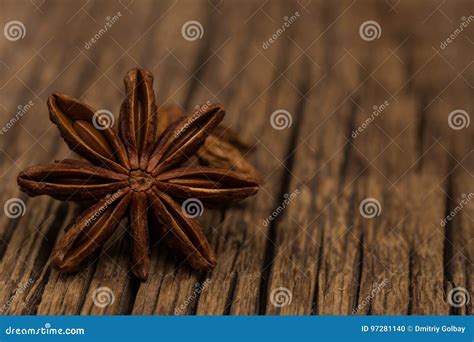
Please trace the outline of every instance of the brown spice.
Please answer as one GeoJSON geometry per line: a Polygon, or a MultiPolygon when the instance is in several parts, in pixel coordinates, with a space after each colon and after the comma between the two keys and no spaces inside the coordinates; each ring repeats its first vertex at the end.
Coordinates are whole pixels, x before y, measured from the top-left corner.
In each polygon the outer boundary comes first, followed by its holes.
{"type": "Polygon", "coordinates": [[[70,96],[54,94],[49,97],[48,104],[51,119],[70,148],[88,161],[66,160],[30,167],[19,174],[18,181],[21,190],[32,196],[47,195],[60,200],[80,201],[93,199],[97,202],[86,210],[69,225],[63,238],[54,249],[52,259],[54,267],[66,272],[78,270],[85,260],[96,253],[110,237],[123,217],[128,215],[130,219],[132,248],[132,271],[142,282],[148,278],[150,264],[149,249],[149,229],[157,229],[174,249],[183,256],[192,267],[198,269],[208,269],[216,266],[216,258],[202,231],[201,226],[182,209],[181,200],[196,199],[209,206],[234,202],[255,194],[260,182],[246,173],[219,168],[200,166],[183,166],[201,148],[212,131],[219,125],[225,114],[222,105],[212,104],[204,110],[186,116],[171,124],[159,135],[158,114],[153,88],[153,76],[147,70],[133,69],[124,77],[127,96],[122,105],[119,121],[119,133],[111,128],[99,129],[94,126],[94,109],[70,96]],[[148,227],[149,216],[159,223],[160,227],[148,227]]]}
{"type": "MultiPolygon", "coordinates": [[[[215,167],[227,169],[247,174],[257,179],[261,179],[261,176],[249,161],[244,157],[253,150],[253,146],[239,138],[238,135],[229,128],[221,124],[216,127],[196,153],[198,159],[200,164],[215,167]]],[[[158,128],[162,127],[184,116],[182,109],[177,106],[171,105],[159,107],[159,111],[158,128]]]]}

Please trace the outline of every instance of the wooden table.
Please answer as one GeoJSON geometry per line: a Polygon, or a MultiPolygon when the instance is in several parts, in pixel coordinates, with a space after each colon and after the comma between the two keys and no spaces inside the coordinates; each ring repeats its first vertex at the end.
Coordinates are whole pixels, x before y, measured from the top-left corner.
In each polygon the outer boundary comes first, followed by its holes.
{"type": "Polygon", "coordinates": [[[17,40],[0,39],[0,125],[9,125],[0,137],[1,201],[19,197],[27,206],[21,217],[0,216],[0,302],[2,314],[240,314],[361,314],[472,314],[472,300],[464,305],[449,305],[453,288],[472,294],[474,250],[473,123],[450,121],[450,113],[463,120],[473,118],[474,44],[471,0],[461,1],[190,1],[26,1],[3,0],[0,9],[2,24],[19,19],[27,35],[17,40]],[[109,243],[106,249],[79,274],[65,276],[50,268],[48,261],[52,248],[78,210],[77,206],[43,197],[27,198],[16,186],[17,173],[27,166],[72,156],[48,118],[45,100],[54,91],[82,98],[92,105],[117,113],[124,95],[122,79],[126,71],[138,65],[153,71],[159,104],[175,103],[188,110],[205,101],[222,102],[227,110],[226,122],[257,148],[249,158],[266,180],[258,194],[239,205],[214,211],[206,210],[200,220],[218,256],[218,266],[210,273],[195,272],[180,263],[164,246],[153,246],[151,274],[147,283],[140,283],[130,275],[128,234],[109,243]],[[103,308],[93,303],[97,289],[106,290],[113,302],[103,308]],[[182,27],[190,21],[198,21],[198,36],[182,34],[182,27]],[[273,112],[288,121],[271,121],[273,112]],[[16,112],[31,102],[32,106],[19,116],[16,112]]]}

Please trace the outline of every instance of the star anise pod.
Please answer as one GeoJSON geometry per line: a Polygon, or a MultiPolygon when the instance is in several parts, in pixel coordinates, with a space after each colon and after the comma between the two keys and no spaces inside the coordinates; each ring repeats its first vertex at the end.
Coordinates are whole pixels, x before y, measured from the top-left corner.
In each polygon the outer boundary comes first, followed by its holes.
{"type": "Polygon", "coordinates": [[[216,265],[216,258],[198,222],[183,208],[182,203],[190,200],[209,206],[234,202],[255,194],[258,189],[258,181],[248,175],[224,169],[201,166],[186,166],[187,161],[191,159],[222,120],[225,113],[221,105],[213,104],[182,118],[168,126],[162,134],[158,134],[158,114],[153,87],[153,77],[150,72],[135,68],[127,73],[124,80],[127,94],[121,108],[117,133],[113,128],[99,125],[97,112],[89,106],[70,96],[54,94],[48,98],[49,117],[56,125],[70,149],[83,157],[86,161],[68,159],[52,163],[29,167],[18,175],[18,183],[21,190],[31,196],[48,195],[56,199],[67,201],[95,200],[94,204],[77,217],[66,229],[65,235],[55,247],[52,254],[52,264],[61,271],[68,272],[77,271],[86,259],[98,252],[113,233],[124,216],[129,216],[132,248],[132,271],[142,282],[148,278],[150,264],[149,249],[150,244],[149,229],[156,229],[174,250],[180,253],[194,269],[210,269],[216,265]],[[148,220],[151,216],[157,224],[148,228],[148,220]]]}
{"type": "MultiPolygon", "coordinates": [[[[234,132],[229,128],[221,124],[216,127],[196,153],[199,164],[204,165],[227,169],[247,174],[257,179],[261,179],[260,175],[249,161],[244,157],[253,150],[253,146],[243,140],[234,132]]],[[[159,107],[158,126],[158,131],[163,131],[169,124],[185,115],[182,109],[175,105],[165,105],[159,107]]],[[[202,106],[196,108],[196,111],[200,111],[202,106]]],[[[208,101],[204,106],[210,106],[208,101]]]]}

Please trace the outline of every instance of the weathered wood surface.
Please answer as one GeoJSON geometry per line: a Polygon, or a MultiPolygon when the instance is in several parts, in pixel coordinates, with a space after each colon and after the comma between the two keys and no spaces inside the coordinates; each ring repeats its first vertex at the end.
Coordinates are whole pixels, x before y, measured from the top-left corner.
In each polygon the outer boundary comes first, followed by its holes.
{"type": "Polygon", "coordinates": [[[32,101],[34,106],[0,136],[1,203],[16,197],[27,203],[24,215],[14,219],[0,215],[0,305],[2,314],[295,314],[302,315],[345,314],[472,314],[472,301],[459,307],[449,305],[449,290],[460,286],[469,294],[473,292],[474,230],[474,202],[468,202],[444,228],[439,222],[473,193],[474,158],[473,147],[474,124],[456,131],[448,125],[448,113],[460,108],[472,117],[474,76],[474,22],[467,25],[444,50],[440,46],[473,12],[472,1],[238,1],[193,1],[71,2],[49,1],[41,2],[3,0],[0,4],[1,24],[14,20],[23,22],[27,36],[17,41],[0,38],[0,125],[7,125],[19,107],[32,101]],[[226,122],[257,147],[249,158],[264,175],[265,183],[258,195],[234,207],[205,212],[201,220],[220,261],[214,271],[206,273],[194,272],[174,258],[163,245],[153,246],[151,275],[147,283],[139,283],[130,275],[126,225],[96,260],[78,274],[66,276],[48,268],[51,249],[79,208],[44,197],[29,199],[19,192],[15,177],[25,166],[73,156],[47,118],[46,97],[55,91],[82,98],[94,106],[118,112],[123,96],[122,78],[127,70],[138,65],[153,71],[159,103],[175,103],[188,110],[209,100],[223,103],[228,111],[226,122]],[[202,23],[203,38],[193,41],[183,39],[181,28],[190,19],[202,23]],[[291,113],[291,127],[277,131],[270,123],[270,115],[281,108],[291,113]],[[364,41],[358,31],[361,23],[375,20],[382,30],[379,39],[364,41]],[[362,216],[358,206],[366,198],[376,198],[380,204],[381,214],[371,219],[362,216]],[[100,287],[110,288],[115,300],[103,308],[93,304],[94,292],[100,287]],[[105,25],[107,18],[120,12],[119,18],[88,50],[85,46],[105,25]],[[280,35],[277,31],[292,14],[297,19],[280,35]],[[389,104],[367,124],[374,107],[385,103],[389,104]],[[267,225],[262,222],[276,210],[280,214],[267,225]],[[276,33],[279,37],[265,49],[262,44],[276,33]],[[280,307],[274,304],[291,297],[291,303],[280,307]],[[358,136],[351,133],[363,126],[358,136]],[[288,197],[289,203],[279,210],[288,197]]]}

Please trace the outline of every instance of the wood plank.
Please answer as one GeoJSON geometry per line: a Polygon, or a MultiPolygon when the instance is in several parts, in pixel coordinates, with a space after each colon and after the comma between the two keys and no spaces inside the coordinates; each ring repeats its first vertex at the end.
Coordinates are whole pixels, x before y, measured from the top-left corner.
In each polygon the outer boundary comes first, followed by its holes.
{"type": "MultiPolygon", "coordinates": [[[[21,196],[27,204],[26,215],[6,226],[7,230],[4,234],[8,235],[8,242],[2,260],[2,271],[6,274],[17,274],[9,279],[9,285],[2,288],[2,298],[15,298],[14,303],[9,306],[9,313],[34,313],[36,309],[34,303],[26,298],[41,285],[42,279],[39,278],[46,263],[54,241],[60,227],[61,219],[67,215],[67,210],[65,206],[46,198],[34,201],[27,200],[21,196]]],[[[17,123],[12,130],[16,138],[11,146],[15,146],[12,150],[12,155],[17,161],[16,168],[8,167],[6,177],[2,177],[12,188],[4,194],[13,197],[18,197],[19,193],[16,186],[16,177],[18,172],[29,164],[52,159],[58,150],[57,145],[51,133],[52,129],[49,120],[38,120],[36,112],[47,114],[43,95],[52,81],[57,77],[52,71],[51,67],[44,67],[45,60],[58,65],[58,70],[62,70],[67,64],[68,60],[63,60],[62,56],[49,49],[57,41],[55,26],[41,26],[41,29],[29,31],[31,39],[35,42],[35,33],[39,36],[37,50],[46,49],[17,69],[22,72],[16,75],[15,79],[18,83],[20,97],[14,101],[20,103],[29,97],[34,104],[31,110],[22,117],[22,121],[17,123]],[[32,143],[41,140],[37,147],[33,148],[32,143]],[[22,73],[29,75],[26,79],[22,73]]],[[[52,20],[59,22],[66,19],[64,11],[45,8],[50,11],[52,20]]],[[[72,47],[73,39],[68,46],[67,42],[63,47],[72,47]]],[[[77,10],[71,7],[71,12],[77,10]]],[[[40,14],[34,13],[35,18],[40,14]]],[[[2,148],[5,152],[9,150],[2,148]]]]}

